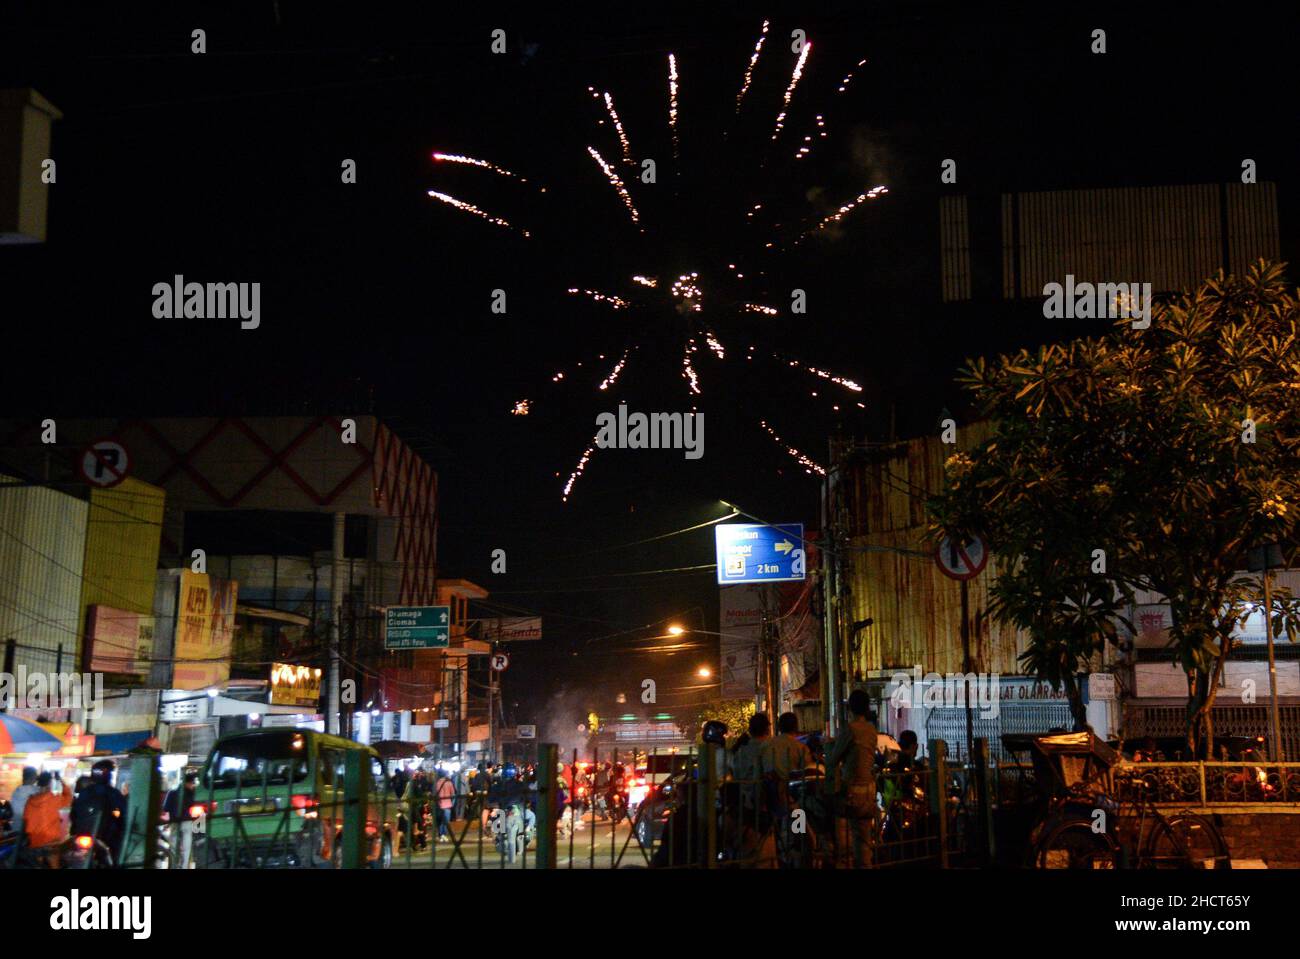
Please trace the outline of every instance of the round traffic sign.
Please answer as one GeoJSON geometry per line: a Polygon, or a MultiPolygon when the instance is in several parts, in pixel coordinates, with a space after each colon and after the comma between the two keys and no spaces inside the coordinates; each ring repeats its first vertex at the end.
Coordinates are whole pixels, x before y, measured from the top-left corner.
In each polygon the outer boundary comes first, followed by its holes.
{"type": "Polygon", "coordinates": [[[956,580],[969,580],[978,575],[984,568],[988,559],[988,550],[982,538],[975,537],[963,543],[955,541],[945,536],[940,542],[935,555],[936,561],[944,574],[956,580]]]}
{"type": "Polygon", "coordinates": [[[503,671],[508,667],[509,659],[507,655],[503,653],[494,653],[491,657],[490,663],[492,670],[499,672],[503,671]]]}
{"type": "Polygon", "coordinates": [[[90,444],[82,453],[79,462],[79,469],[82,476],[88,483],[101,488],[109,488],[118,485],[126,478],[129,468],[129,456],[125,448],[120,442],[110,439],[100,439],[90,444]]]}

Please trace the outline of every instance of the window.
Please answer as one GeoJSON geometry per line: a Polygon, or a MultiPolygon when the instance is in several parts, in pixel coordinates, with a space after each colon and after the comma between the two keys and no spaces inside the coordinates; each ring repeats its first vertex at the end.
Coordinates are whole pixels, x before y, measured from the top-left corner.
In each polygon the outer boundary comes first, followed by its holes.
{"type": "Polygon", "coordinates": [[[296,784],[307,780],[309,766],[309,746],[306,737],[294,730],[238,738],[222,744],[214,752],[204,779],[204,787],[213,789],[244,788],[296,784]]]}

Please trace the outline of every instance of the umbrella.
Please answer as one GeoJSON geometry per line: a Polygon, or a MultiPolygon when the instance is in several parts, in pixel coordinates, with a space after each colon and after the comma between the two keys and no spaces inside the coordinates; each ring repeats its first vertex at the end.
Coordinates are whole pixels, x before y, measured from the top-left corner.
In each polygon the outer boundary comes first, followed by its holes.
{"type": "Polygon", "coordinates": [[[36,752],[55,752],[64,746],[62,740],[46,731],[35,723],[5,714],[0,714],[0,755],[36,752]]]}

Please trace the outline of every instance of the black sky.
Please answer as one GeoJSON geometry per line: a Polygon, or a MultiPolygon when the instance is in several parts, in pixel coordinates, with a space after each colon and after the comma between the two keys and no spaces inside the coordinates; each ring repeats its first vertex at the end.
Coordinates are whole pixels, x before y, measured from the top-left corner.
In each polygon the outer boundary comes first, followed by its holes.
{"type": "Polygon", "coordinates": [[[937,200],[942,193],[1233,181],[1245,156],[1279,186],[1285,255],[1294,248],[1294,11],[1255,5],[1210,16],[1183,5],[1062,5],[808,4],[778,15],[739,125],[720,139],[763,15],[748,3],[558,6],[525,15],[480,3],[466,16],[441,3],[421,8],[281,2],[212,7],[9,5],[0,16],[0,86],[34,86],[60,108],[48,245],[0,250],[6,344],[2,398],[8,415],[378,413],[439,469],[442,488],[440,558],[447,573],[481,581],[500,603],[547,613],[547,642],[516,657],[511,701],[627,673],[630,664],[599,637],[676,614],[713,629],[717,595],[709,572],[652,578],[609,575],[711,562],[709,530],[648,547],[607,548],[714,518],[726,498],[774,521],[817,522],[817,484],[756,428],[760,417],[820,461],[835,426],[881,436],[892,404],[902,435],[930,428],[942,408],[960,405],[950,377],[962,357],[1060,337],[1032,312],[986,302],[945,310],[939,302],[937,200]],[[790,288],[809,291],[807,318],[720,328],[851,376],[866,386],[867,411],[838,419],[802,378],[701,356],[707,455],[693,464],[675,452],[601,453],[563,506],[558,491],[610,401],[591,386],[629,338],[645,344],[628,369],[621,394],[641,410],[685,409],[674,315],[644,311],[631,320],[565,296],[568,285],[625,290],[627,273],[714,268],[751,242],[737,214],[756,197],[783,216],[827,210],[876,181],[892,190],[826,240],[774,259],[755,299],[787,306],[790,288]],[[150,287],[173,276],[263,283],[263,326],[154,320],[150,287]],[[617,149],[585,87],[612,90],[636,153],[658,159],[662,191],[636,193],[651,230],[638,238],[584,148],[617,149]],[[827,113],[832,135],[805,168],[762,152],[791,64],[789,34],[803,27],[815,46],[786,131],[801,136],[847,69],[866,55],[851,91],[827,113]],[[478,170],[434,168],[433,149],[487,157],[549,186],[544,198],[478,170]],[[424,191],[439,188],[530,227],[532,242],[432,203],[424,191]],[[667,52],[679,58],[682,162],[674,175],[665,122],[667,52]],[[586,360],[567,389],[551,387],[552,372],[586,360]],[[940,161],[958,159],[958,185],[938,184],[940,161]],[[489,574],[490,550],[507,549],[509,575],[489,574]],[[490,30],[506,29],[510,53],[490,54],[490,30]],[[510,417],[512,403],[527,395],[537,404],[532,417],[510,417]],[[207,30],[208,54],[189,53],[192,28],[207,30]],[[341,159],[357,160],[358,184],[340,184],[341,159]],[[492,289],[508,291],[508,315],[489,312],[492,289]],[[1108,53],[1090,54],[1090,32],[1106,28],[1108,53]]]}

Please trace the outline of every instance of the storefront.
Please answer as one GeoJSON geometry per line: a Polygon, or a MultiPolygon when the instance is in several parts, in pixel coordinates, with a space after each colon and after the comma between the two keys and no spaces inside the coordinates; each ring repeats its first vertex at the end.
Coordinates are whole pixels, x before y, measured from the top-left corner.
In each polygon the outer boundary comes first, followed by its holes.
{"type": "MultiPolygon", "coordinates": [[[[950,757],[964,758],[967,748],[966,683],[961,674],[922,673],[916,669],[875,676],[864,686],[879,717],[880,730],[897,738],[905,729],[916,732],[924,755],[931,740],[944,739],[950,757]]],[[[974,675],[970,683],[970,723],[973,738],[987,738],[992,757],[1005,759],[1000,738],[1007,733],[1044,733],[1053,729],[1071,729],[1074,723],[1065,689],[1053,690],[1049,684],[1026,676],[999,677],[974,675]]],[[[1112,724],[1112,704],[1103,700],[1089,701],[1086,681],[1083,693],[1089,721],[1100,734],[1109,735],[1112,724]]]]}

